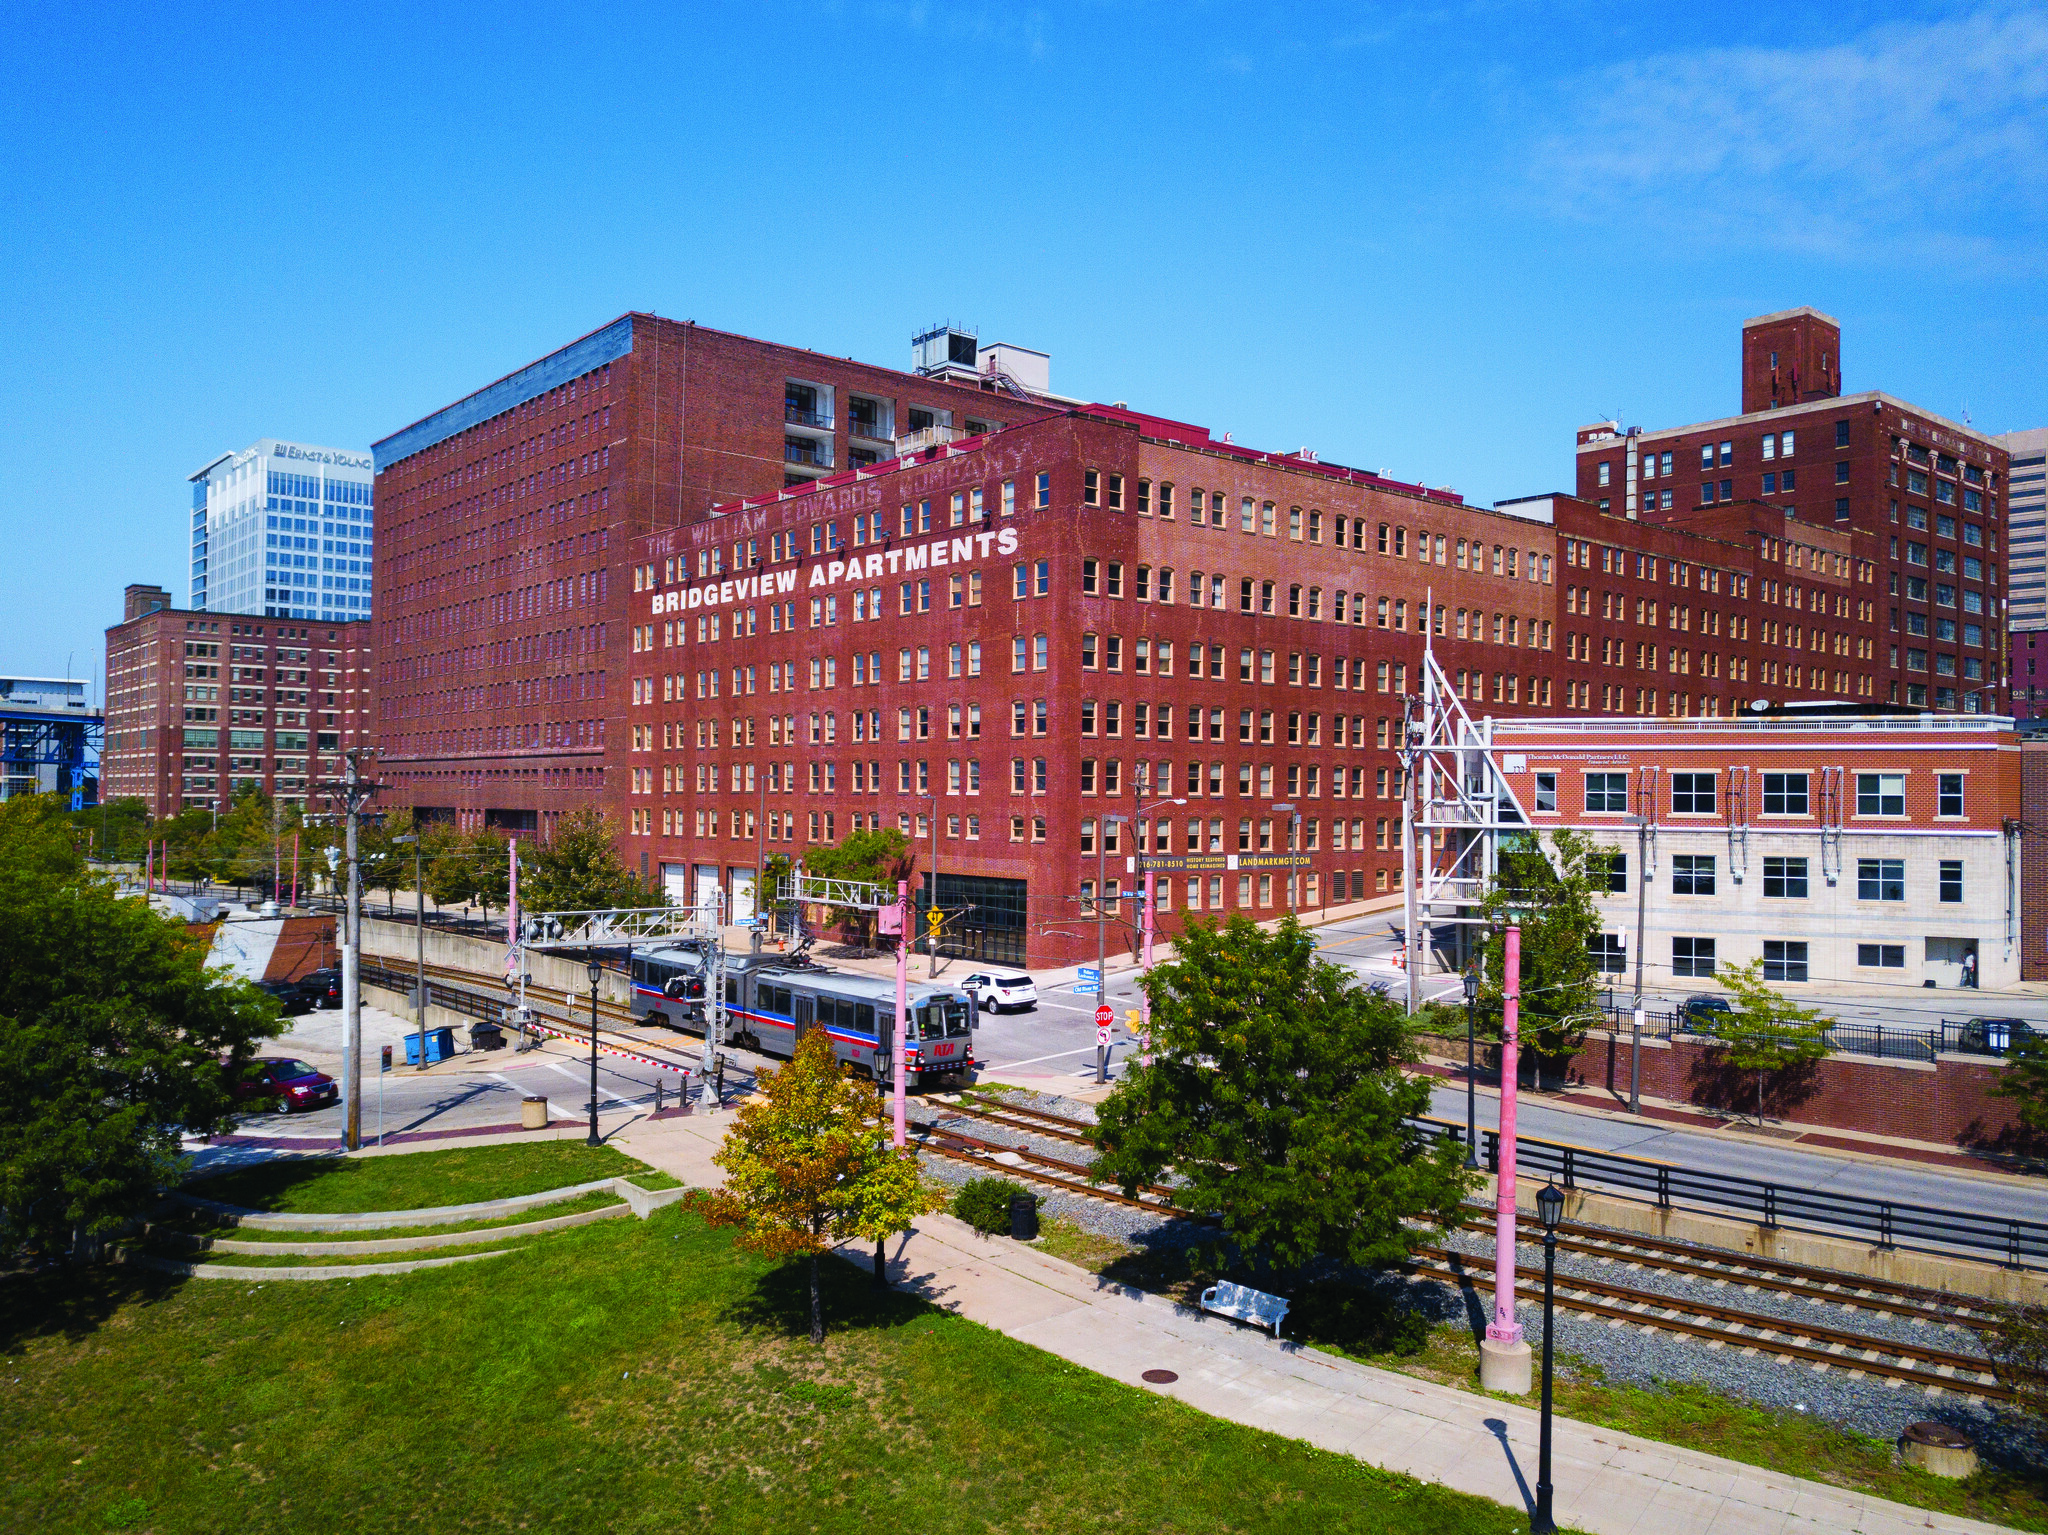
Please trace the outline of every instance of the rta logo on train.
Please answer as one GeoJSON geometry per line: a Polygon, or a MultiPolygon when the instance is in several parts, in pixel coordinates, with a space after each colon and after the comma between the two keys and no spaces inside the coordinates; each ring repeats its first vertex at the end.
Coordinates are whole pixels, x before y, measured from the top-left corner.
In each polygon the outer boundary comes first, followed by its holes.
{"type": "MultiPolygon", "coordinates": [[[[1016,528],[1001,529],[937,538],[895,548],[822,561],[812,566],[806,588],[815,589],[949,567],[996,555],[1012,556],[1020,546],[1016,528]]],[[[798,585],[798,570],[765,571],[746,577],[653,592],[648,611],[656,617],[706,607],[717,607],[793,592],[798,585]]]]}

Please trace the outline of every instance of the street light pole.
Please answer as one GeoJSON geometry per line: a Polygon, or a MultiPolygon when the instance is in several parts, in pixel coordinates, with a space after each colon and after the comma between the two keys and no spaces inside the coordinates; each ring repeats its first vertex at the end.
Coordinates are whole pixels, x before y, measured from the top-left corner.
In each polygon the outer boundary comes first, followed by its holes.
{"type": "Polygon", "coordinates": [[[1539,1462],[1535,1513],[1531,1523],[1532,1535],[1554,1535],[1553,1488],[1551,1481],[1554,1275],[1557,1240],[1556,1230],[1565,1201],[1563,1193],[1550,1181],[1536,1198],[1543,1229],[1544,1273],[1539,1462]]]}
{"type": "Polygon", "coordinates": [[[601,962],[593,951],[586,967],[591,999],[591,1020],[589,1074],[590,1090],[587,1146],[597,1147],[602,1144],[598,1129],[598,1014],[599,986],[604,972],[601,962]]]}
{"type": "Polygon", "coordinates": [[[936,978],[936,963],[937,929],[931,919],[939,915],[938,878],[939,813],[937,793],[935,789],[928,797],[931,802],[931,889],[927,912],[927,928],[928,978],[936,978]]]}
{"type": "Polygon", "coordinates": [[[1515,1316],[1517,1097],[1520,925],[1511,922],[1504,926],[1503,1008],[1500,1118],[1496,1188],[1494,1314],[1481,1343],[1481,1383],[1483,1388],[1520,1395],[1530,1390],[1530,1351],[1515,1316]]]}
{"type": "Polygon", "coordinates": [[[1647,864],[1646,857],[1648,817],[1640,814],[1635,817],[1638,834],[1638,855],[1635,876],[1638,892],[1638,904],[1636,932],[1635,976],[1632,1022],[1631,1077],[1629,1113],[1640,1114],[1640,1059],[1641,1033],[1644,1020],[1644,938],[1647,890],[1647,864]]]}
{"type": "Polygon", "coordinates": [[[394,844],[411,844],[415,851],[416,935],[416,965],[415,1018],[418,1040],[416,1070],[424,1072],[428,1067],[425,1022],[424,928],[423,859],[420,835],[414,833],[391,838],[394,844]]]}
{"type": "Polygon", "coordinates": [[[1467,970],[1464,979],[1464,992],[1467,1008],[1467,1128],[1466,1132],[1467,1154],[1465,1164],[1468,1171],[1478,1169],[1476,1126],[1476,1071],[1475,1038],[1476,1003],[1481,984],[1480,974],[1475,966],[1467,970]]]}

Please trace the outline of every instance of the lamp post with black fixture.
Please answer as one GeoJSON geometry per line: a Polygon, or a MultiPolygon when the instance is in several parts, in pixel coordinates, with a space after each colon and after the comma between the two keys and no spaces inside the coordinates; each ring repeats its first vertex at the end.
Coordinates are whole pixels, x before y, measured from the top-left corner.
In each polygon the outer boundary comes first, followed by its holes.
{"type": "Polygon", "coordinates": [[[1475,966],[1466,971],[1463,980],[1464,995],[1467,1008],[1467,1153],[1465,1164],[1466,1170],[1476,1170],[1479,1166],[1476,1135],[1476,1074],[1475,1035],[1476,1003],[1481,987],[1480,971],[1475,966]]]}
{"type": "Polygon", "coordinates": [[[594,951],[587,962],[586,972],[589,981],[591,1002],[589,1127],[586,1144],[593,1148],[602,1145],[598,1128],[598,1021],[599,988],[604,972],[604,966],[594,951]]]}
{"type": "Polygon", "coordinates": [[[1554,1535],[1556,1526],[1553,1514],[1552,1459],[1552,1394],[1554,1277],[1557,1229],[1566,1198],[1552,1181],[1538,1193],[1536,1201],[1543,1229],[1544,1273],[1539,1462],[1535,1513],[1531,1523],[1531,1535],[1554,1535]]]}

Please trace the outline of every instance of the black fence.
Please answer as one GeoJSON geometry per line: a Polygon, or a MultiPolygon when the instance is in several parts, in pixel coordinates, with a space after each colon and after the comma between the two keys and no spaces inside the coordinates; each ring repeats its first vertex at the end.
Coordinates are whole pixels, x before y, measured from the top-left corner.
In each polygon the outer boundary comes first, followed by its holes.
{"type": "MultiPolygon", "coordinates": [[[[1517,1175],[1556,1181],[1569,1190],[1586,1183],[1647,1198],[1662,1208],[1683,1208],[1750,1219],[1762,1226],[1865,1239],[1880,1249],[1899,1248],[1998,1263],[2010,1267],[2048,1267],[2048,1223],[1790,1188],[1772,1182],[1710,1172],[1548,1141],[1520,1138],[1517,1151],[1517,1175]]],[[[1430,1140],[1464,1141],[1463,1126],[1425,1118],[1416,1122],[1430,1140]]],[[[1488,1173],[1499,1171],[1499,1133],[1481,1130],[1482,1152],[1488,1173]]]]}
{"type": "MultiPolygon", "coordinates": [[[[1831,1022],[1826,1029],[1826,1042],[1832,1052],[1931,1063],[1940,1052],[2002,1058],[2030,1032],[2024,1025],[2016,1029],[1976,1021],[1942,1019],[1938,1024],[1905,1026],[1849,1021],[1831,1022]]],[[[1645,1009],[1642,1029],[1645,1037],[1664,1038],[1685,1035],[1707,1042],[1716,1037],[1716,1014],[1710,1013],[1687,1016],[1681,1011],[1645,1009]]],[[[1626,1034],[1633,1028],[1633,1011],[1626,1001],[1618,1001],[1610,990],[1601,1004],[1611,1028],[1626,1034]]]]}

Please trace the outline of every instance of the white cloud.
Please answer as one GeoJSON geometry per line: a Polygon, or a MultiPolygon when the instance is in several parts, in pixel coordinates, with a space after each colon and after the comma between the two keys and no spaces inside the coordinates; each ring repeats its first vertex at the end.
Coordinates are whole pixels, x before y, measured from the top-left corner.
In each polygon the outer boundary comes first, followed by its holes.
{"type": "Polygon", "coordinates": [[[1553,211],[1590,220],[1648,221],[1683,237],[1749,242],[1841,255],[1887,246],[1930,254],[2010,255],[2041,238],[2048,157],[2048,12],[1986,11],[1930,23],[1884,25],[1838,45],[1810,48],[1737,48],[1649,56],[1570,81],[1562,123],[1537,137],[1531,179],[1553,211]]]}

